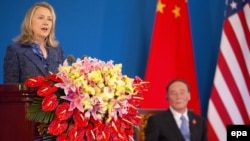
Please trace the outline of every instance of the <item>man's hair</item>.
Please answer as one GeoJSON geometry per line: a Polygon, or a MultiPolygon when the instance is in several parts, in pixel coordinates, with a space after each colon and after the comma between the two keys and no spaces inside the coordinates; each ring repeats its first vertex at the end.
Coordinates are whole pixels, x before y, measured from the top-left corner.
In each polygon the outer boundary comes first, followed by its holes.
{"type": "Polygon", "coordinates": [[[174,79],[170,81],[166,87],[166,91],[168,94],[169,88],[174,82],[183,82],[187,87],[189,93],[190,91],[190,87],[186,80],[182,79],[174,79]]]}

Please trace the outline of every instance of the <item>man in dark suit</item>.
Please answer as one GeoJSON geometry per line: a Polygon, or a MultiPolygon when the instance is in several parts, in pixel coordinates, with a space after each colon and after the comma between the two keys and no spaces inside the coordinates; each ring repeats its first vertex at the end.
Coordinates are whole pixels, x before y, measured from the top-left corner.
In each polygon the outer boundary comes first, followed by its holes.
{"type": "Polygon", "coordinates": [[[169,109],[165,111],[162,111],[150,117],[149,118],[146,126],[145,133],[145,140],[148,141],[207,141],[207,128],[205,120],[200,116],[189,110],[188,111],[187,105],[190,98],[190,90],[189,86],[186,81],[177,79],[170,82],[166,88],[167,94],[167,99],[170,105],[169,109]],[[186,127],[186,132],[183,136],[182,132],[185,125],[186,127]],[[187,122],[182,121],[181,118],[182,116],[187,122]]]}

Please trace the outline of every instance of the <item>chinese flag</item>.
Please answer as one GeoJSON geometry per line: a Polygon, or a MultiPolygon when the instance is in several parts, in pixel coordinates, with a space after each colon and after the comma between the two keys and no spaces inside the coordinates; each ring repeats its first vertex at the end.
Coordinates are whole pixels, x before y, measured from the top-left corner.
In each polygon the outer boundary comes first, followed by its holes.
{"type": "Polygon", "coordinates": [[[191,94],[191,100],[188,105],[190,109],[193,109],[196,113],[200,114],[200,105],[198,92],[198,88],[196,76],[194,57],[191,34],[187,0],[158,0],[156,12],[155,22],[151,45],[151,49],[149,55],[146,73],[145,80],[150,82],[150,87],[148,92],[144,95],[144,99],[141,108],[160,109],[164,109],[168,107],[168,104],[166,98],[166,86],[168,82],[175,78],[184,79],[190,84],[191,94]]]}

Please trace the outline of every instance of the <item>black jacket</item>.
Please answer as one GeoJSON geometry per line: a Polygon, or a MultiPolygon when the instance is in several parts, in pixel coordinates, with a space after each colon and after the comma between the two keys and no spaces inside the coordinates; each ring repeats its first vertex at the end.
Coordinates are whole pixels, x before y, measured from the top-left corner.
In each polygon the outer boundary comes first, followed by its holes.
{"type": "MultiPolygon", "coordinates": [[[[184,139],[178,127],[171,111],[168,108],[168,110],[160,112],[150,117],[149,118],[146,126],[145,133],[145,141],[184,141],[184,139]]],[[[188,111],[189,122],[189,126],[191,135],[191,141],[207,141],[207,128],[205,120],[201,117],[190,111],[188,111]]]]}

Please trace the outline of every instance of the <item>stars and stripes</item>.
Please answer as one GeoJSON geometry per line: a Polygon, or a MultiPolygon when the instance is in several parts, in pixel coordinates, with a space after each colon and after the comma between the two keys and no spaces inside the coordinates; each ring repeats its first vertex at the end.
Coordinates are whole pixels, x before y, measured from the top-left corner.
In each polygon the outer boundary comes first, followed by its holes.
{"type": "Polygon", "coordinates": [[[215,73],[214,81],[209,102],[208,111],[208,134],[209,140],[217,141],[215,140],[223,141],[227,141],[227,135],[226,126],[233,124],[250,124],[250,0],[228,0],[226,3],[226,8],[222,34],[219,55],[215,73]]]}

